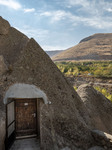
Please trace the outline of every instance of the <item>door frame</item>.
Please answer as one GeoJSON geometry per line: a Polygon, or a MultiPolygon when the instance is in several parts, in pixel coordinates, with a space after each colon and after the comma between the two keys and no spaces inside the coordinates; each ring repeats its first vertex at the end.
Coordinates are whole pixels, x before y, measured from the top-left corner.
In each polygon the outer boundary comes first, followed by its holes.
{"type": "MultiPolygon", "coordinates": [[[[6,131],[5,146],[5,150],[9,150],[10,148],[13,144],[16,139],[16,119],[14,119],[15,124],[15,128],[14,133],[11,138],[14,139],[10,141],[8,138],[8,120],[7,113],[8,113],[7,109],[7,105],[11,103],[12,102],[14,102],[14,113],[15,113],[14,117],[16,118],[16,112],[15,107],[16,109],[16,104],[15,103],[16,99],[29,99],[27,98],[9,98],[9,101],[6,105],[6,131]]],[[[39,133],[41,133],[40,124],[41,124],[40,120],[41,116],[40,115],[41,111],[40,113],[41,109],[40,111],[41,103],[43,104],[43,98],[29,98],[31,99],[35,99],[36,101],[36,108],[37,112],[36,121],[36,126],[37,136],[36,136],[39,140],[41,146],[41,134],[39,133]]]]}
{"type": "MultiPolygon", "coordinates": [[[[36,98],[18,98],[14,99],[15,101],[15,133],[16,131],[16,100],[21,100],[19,99],[28,100],[34,100],[36,103],[36,135],[34,135],[36,138],[38,135],[38,125],[39,127],[38,120],[38,116],[39,118],[38,113],[38,99],[36,98]]],[[[33,135],[30,135],[26,136],[22,136],[18,137],[16,136],[17,139],[28,138],[32,137],[33,135]]]]}
{"type": "Polygon", "coordinates": [[[8,103],[6,105],[6,134],[5,145],[5,149],[7,150],[11,147],[15,140],[16,136],[16,132],[15,131],[16,127],[15,114],[15,103],[14,99],[10,99],[8,103]],[[14,119],[9,125],[8,122],[8,105],[12,103],[13,101],[14,103],[14,119]],[[14,125],[14,130],[8,138],[8,129],[13,123],[14,125]]]}

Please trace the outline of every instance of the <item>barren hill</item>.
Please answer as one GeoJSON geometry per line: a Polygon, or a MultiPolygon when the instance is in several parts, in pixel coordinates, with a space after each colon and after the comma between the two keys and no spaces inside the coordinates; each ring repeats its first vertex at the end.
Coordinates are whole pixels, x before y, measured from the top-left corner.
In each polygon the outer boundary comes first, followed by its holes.
{"type": "Polygon", "coordinates": [[[51,58],[55,61],[68,61],[72,60],[76,61],[95,60],[112,60],[112,33],[97,33],[99,34],[95,34],[86,38],[82,39],[79,44],[68,49],[58,54],[51,58]]]}
{"type": "Polygon", "coordinates": [[[47,54],[51,57],[58,54],[64,50],[52,50],[50,51],[46,51],[47,54]]]}

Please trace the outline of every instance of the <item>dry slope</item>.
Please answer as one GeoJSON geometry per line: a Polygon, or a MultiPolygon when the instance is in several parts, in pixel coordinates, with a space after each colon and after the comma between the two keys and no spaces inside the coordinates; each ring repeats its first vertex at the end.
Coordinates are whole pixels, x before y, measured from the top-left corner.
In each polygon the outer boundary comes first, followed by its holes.
{"type": "Polygon", "coordinates": [[[81,40],[79,44],[70,48],[65,51],[62,52],[58,54],[53,57],[52,58],[53,61],[63,61],[70,60],[68,61],[72,60],[79,61],[85,60],[83,61],[88,60],[112,60],[112,33],[103,33],[105,34],[98,33],[100,34],[95,34],[82,40],[81,40]]]}

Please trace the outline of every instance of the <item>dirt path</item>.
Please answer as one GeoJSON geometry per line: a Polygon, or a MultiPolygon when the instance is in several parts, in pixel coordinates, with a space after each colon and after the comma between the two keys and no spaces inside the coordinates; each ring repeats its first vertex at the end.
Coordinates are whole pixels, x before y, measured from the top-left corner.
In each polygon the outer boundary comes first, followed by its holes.
{"type": "Polygon", "coordinates": [[[32,139],[28,139],[16,140],[10,149],[11,150],[40,150],[40,148],[39,141],[35,138],[30,138],[32,139]]]}

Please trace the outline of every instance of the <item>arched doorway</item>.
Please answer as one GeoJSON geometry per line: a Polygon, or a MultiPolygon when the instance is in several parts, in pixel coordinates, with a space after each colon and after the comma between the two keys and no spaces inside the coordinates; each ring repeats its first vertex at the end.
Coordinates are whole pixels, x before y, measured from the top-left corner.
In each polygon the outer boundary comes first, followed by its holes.
{"type": "Polygon", "coordinates": [[[10,87],[9,88],[6,93],[4,99],[4,104],[6,104],[6,149],[10,149],[9,148],[13,143],[14,140],[20,138],[35,137],[33,136],[39,137],[40,135],[40,120],[39,122],[40,116],[40,111],[39,113],[40,107],[40,100],[43,100],[43,103],[47,104],[48,102],[46,94],[41,90],[35,86],[34,85],[24,84],[15,84],[10,87]]]}

